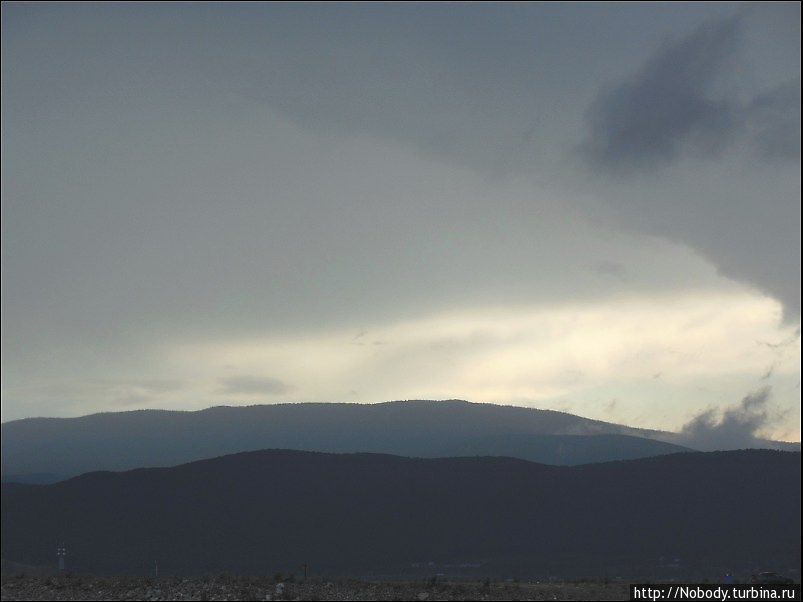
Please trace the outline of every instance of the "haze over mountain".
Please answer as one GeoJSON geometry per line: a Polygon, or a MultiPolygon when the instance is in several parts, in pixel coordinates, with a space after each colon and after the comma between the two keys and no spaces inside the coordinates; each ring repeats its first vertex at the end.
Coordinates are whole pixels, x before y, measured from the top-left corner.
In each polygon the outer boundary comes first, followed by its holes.
{"type": "Polygon", "coordinates": [[[800,453],[764,450],[675,454],[651,458],[571,467],[548,466],[510,458],[415,459],[373,454],[338,455],[266,449],[200,461],[171,468],[143,469],[120,473],[95,472],[52,485],[2,485],[2,555],[6,560],[37,565],[51,563],[57,542],[68,542],[70,569],[81,572],[150,573],[156,559],[162,574],[232,571],[254,574],[295,571],[307,562],[316,574],[475,574],[499,576],[652,576],[669,570],[663,565],[676,564],[671,575],[687,579],[720,576],[725,570],[748,571],[767,565],[786,570],[800,565],[800,453]]]}
{"type": "Polygon", "coordinates": [[[673,434],[632,428],[553,411],[451,400],[447,401],[410,401],[373,404],[286,404],[239,407],[216,407],[194,413],[156,410],[98,414],[71,419],[41,418],[19,420],[2,424],[2,473],[5,480],[46,483],[55,474],[62,478],[94,470],[120,470],[153,466],[166,466],[238,452],[274,448],[329,452],[370,452],[422,457],[475,456],[509,456],[551,464],[574,464],[636,458],[682,451],[688,448],[655,439],[671,439],[673,434]]]}

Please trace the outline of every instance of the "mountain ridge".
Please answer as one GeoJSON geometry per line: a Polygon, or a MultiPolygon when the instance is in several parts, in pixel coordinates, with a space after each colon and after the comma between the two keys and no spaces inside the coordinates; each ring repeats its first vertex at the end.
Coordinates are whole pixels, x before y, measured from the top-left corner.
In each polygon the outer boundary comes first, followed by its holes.
{"type": "MultiPolygon", "coordinates": [[[[765,450],[684,453],[578,466],[556,466],[500,457],[408,458],[384,454],[341,454],[260,449],[163,468],[142,468],[124,472],[92,472],[52,485],[2,485],[2,558],[23,564],[46,565],[60,539],[67,542],[73,570],[103,573],[148,573],[156,558],[164,575],[227,571],[244,573],[285,572],[308,562],[322,574],[374,573],[413,574],[445,570],[436,567],[477,565],[480,574],[523,576],[561,575],[565,577],[621,575],[657,578],[663,574],[661,557],[681,558],[683,577],[700,578],[768,565],[784,570],[799,565],[800,453],[765,450]]],[[[448,569],[462,574],[476,569],[448,569]]]]}
{"type": "Polygon", "coordinates": [[[688,448],[654,438],[658,432],[593,420],[562,412],[492,404],[478,404],[459,400],[437,401],[416,400],[375,404],[345,404],[311,403],[240,406],[218,406],[195,411],[149,410],[98,413],[76,418],[29,418],[2,424],[2,476],[49,474],[70,476],[97,469],[118,470],[143,466],[164,466],[241,451],[275,448],[333,452],[373,452],[426,457],[466,455],[504,455],[550,463],[567,464],[630,458],[680,451],[688,448]]]}

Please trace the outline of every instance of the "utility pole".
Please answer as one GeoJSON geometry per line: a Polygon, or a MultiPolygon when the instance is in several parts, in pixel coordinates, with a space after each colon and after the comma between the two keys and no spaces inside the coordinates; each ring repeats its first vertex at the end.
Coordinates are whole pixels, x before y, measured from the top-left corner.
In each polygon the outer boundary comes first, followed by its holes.
{"type": "Polygon", "coordinates": [[[57,548],[58,564],[59,572],[63,574],[65,571],[66,547],[63,541],[57,548]]]}
{"type": "Polygon", "coordinates": [[[155,578],[158,579],[158,561],[156,560],[154,560],[155,578]]]}

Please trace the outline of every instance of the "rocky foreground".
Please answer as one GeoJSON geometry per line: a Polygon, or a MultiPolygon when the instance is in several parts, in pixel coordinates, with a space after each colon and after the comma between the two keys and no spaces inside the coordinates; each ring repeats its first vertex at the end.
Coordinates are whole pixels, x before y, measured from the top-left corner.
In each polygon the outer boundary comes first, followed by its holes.
{"type": "Polygon", "coordinates": [[[283,581],[265,577],[219,576],[211,577],[177,578],[170,577],[155,579],[127,577],[113,577],[107,578],[84,576],[44,577],[8,575],[2,577],[2,600],[299,600],[410,600],[414,601],[459,600],[628,600],[628,585],[619,583],[569,583],[409,582],[369,582],[354,580],[333,580],[313,579],[297,582],[283,581]]]}

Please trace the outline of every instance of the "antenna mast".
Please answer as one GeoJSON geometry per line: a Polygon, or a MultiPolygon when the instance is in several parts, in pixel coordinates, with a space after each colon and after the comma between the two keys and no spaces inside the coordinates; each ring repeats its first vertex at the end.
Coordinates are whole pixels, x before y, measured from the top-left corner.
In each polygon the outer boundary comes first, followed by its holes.
{"type": "Polygon", "coordinates": [[[65,570],[66,547],[63,541],[57,548],[58,564],[59,572],[64,574],[65,570]]]}

